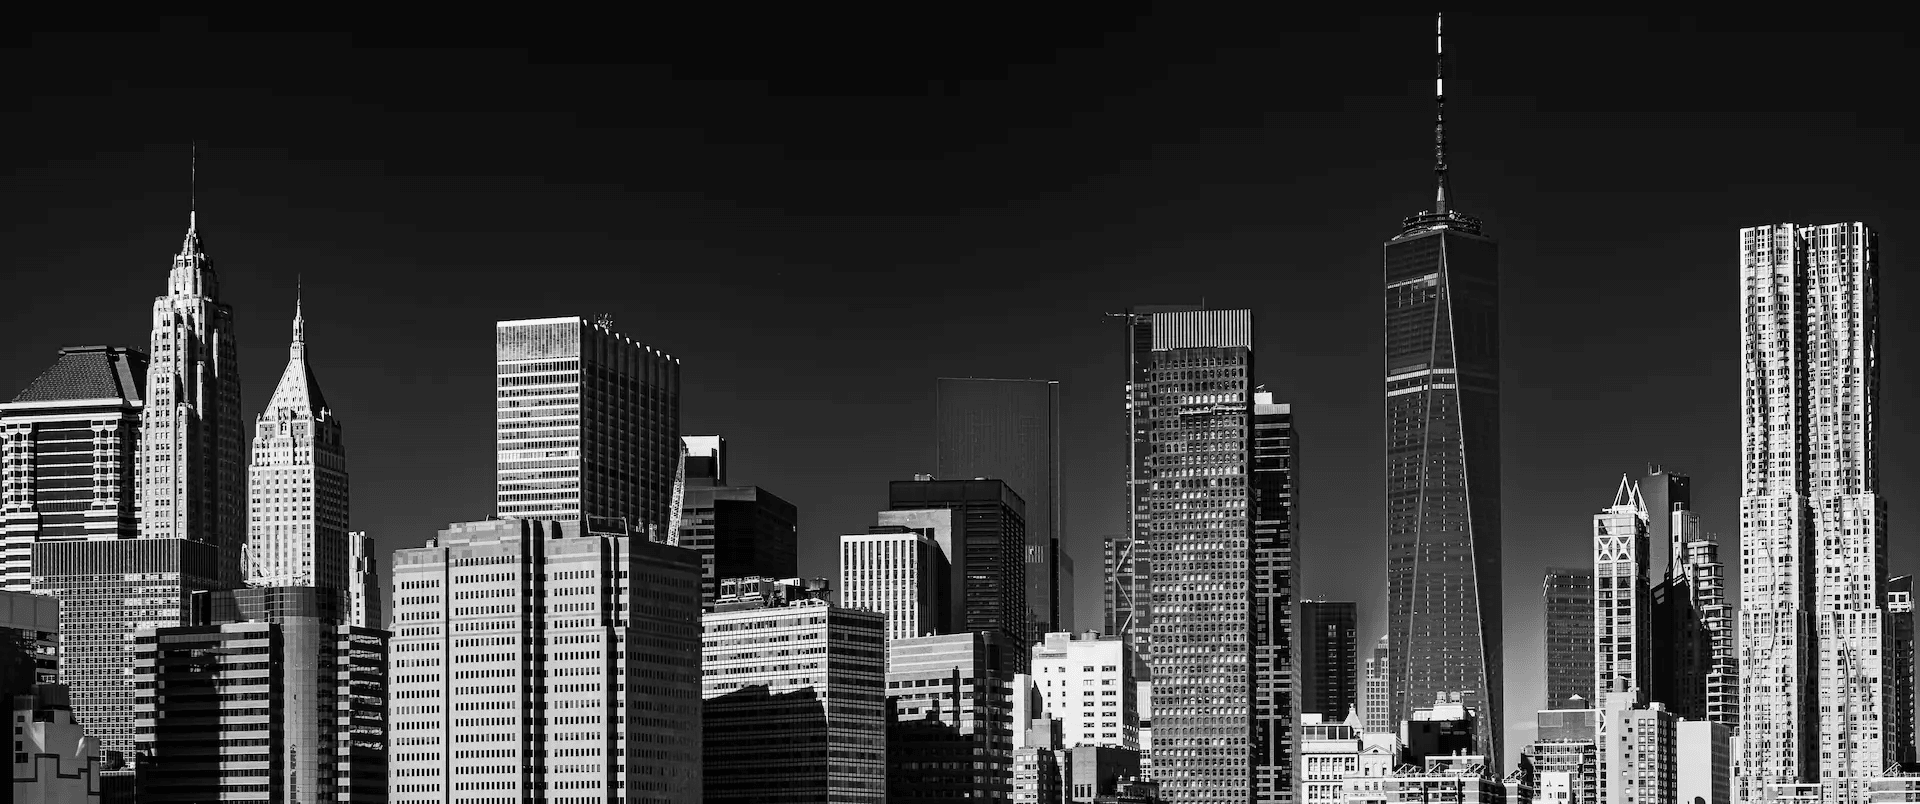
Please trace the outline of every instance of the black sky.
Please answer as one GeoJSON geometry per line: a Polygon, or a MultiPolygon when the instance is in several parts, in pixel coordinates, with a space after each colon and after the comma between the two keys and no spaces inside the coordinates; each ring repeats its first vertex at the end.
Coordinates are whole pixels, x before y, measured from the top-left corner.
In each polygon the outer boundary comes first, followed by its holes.
{"type": "MultiPolygon", "coordinates": [[[[187,220],[187,143],[200,143],[199,227],[237,318],[247,406],[257,413],[283,366],[296,276],[304,276],[311,360],[349,439],[354,523],[389,549],[416,545],[446,523],[491,514],[491,321],[610,311],[619,329],[684,359],[686,431],[729,436],[736,480],[764,485],[801,507],[803,573],[832,575],[835,536],[864,530],[891,480],[931,469],[934,377],[1037,377],[1063,382],[1069,547],[1079,567],[1079,623],[1098,626],[1099,538],[1121,526],[1120,331],[1101,314],[1139,303],[1199,301],[1256,310],[1258,379],[1294,405],[1305,438],[1302,511],[1308,596],[1361,601],[1364,646],[1383,629],[1380,242],[1431,201],[1431,19],[1120,8],[1080,17],[912,12],[767,16],[744,6],[696,14],[309,34],[256,18],[122,20],[123,34],[54,33],[100,22],[9,26],[0,56],[8,125],[0,128],[0,244],[6,255],[0,386],[23,388],[63,344],[146,344],[149,313],[187,220]]],[[[1915,42],[1907,30],[1825,30],[1821,19],[1449,18],[1449,120],[1455,199],[1502,242],[1508,713],[1523,739],[1538,699],[1540,568],[1586,561],[1591,514],[1609,501],[1619,474],[1655,460],[1694,473],[1699,506],[1733,558],[1738,465],[1736,229],[1762,222],[1864,220],[1883,234],[1882,489],[1890,498],[1896,572],[1914,570],[1915,335],[1901,314],[1915,284],[1903,258],[1916,223],[1915,42]]]]}

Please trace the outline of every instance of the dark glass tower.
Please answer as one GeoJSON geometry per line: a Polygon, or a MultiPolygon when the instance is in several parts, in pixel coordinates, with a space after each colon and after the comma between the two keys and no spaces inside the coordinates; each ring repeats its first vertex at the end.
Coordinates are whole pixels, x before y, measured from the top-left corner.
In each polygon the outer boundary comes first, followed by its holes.
{"type": "Polygon", "coordinates": [[[1073,630],[1073,624],[1062,616],[1062,599],[1073,593],[1061,584],[1061,475],[1058,383],[1044,380],[940,378],[936,394],[937,477],[949,479],[993,478],[1005,481],[1026,503],[1026,537],[1023,559],[1030,642],[1039,641],[1044,633],[1073,630]]]}
{"type": "Polygon", "coordinates": [[[1543,602],[1545,607],[1546,709],[1579,709],[1599,707],[1595,689],[1594,588],[1594,572],[1590,566],[1583,568],[1546,568],[1542,591],[1543,602]]]}
{"type": "Polygon", "coordinates": [[[1495,241],[1482,234],[1479,220],[1451,209],[1445,153],[1443,82],[1436,78],[1436,192],[1435,207],[1405,219],[1402,231],[1384,244],[1385,410],[1391,711],[1396,722],[1435,700],[1436,693],[1459,693],[1463,704],[1476,709],[1476,750],[1498,764],[1502,755],[1502,636],[1499,390],[1498,256],[1495,241]]]}
{"type": "Polygon", "coordinates": [[[955,511],[952,549],[948,557],[956,566],[957,585],[952,589],[951,614],[953,619],[944,633],[995,632],[1006,646],[1019,646],[1007,656],[1008,683],[1012,674],[1027,673],[1029,654],[1025,640],[1026,616],[1025,586],[1021,558],[1025,537],[1025,501],[1004,482],[996,479],[982,480],[933,480],[891,481],[889,488],[889,510],[898,511],[942,509],[955,511]]]}
{"type": "MultiPolygon", "coordinates": [[[[1293,730],[1302,710],[1305,655],[1300,650],[1294,613],[1300,574],[1298,543],[1298,437],[1290,404],[1274,402],[1270,393],[1255,392],[1253,410],[1253,562],[1254,740],[1255,802],[1287,801],[1293,792],[1295,779],[1293,730]]],[[[1348,656],[1349,675],[1353,666],[1348,656]]]]}
{"type": "Polygon", "coordinates": [[[1298,624],[1301,669],[1299,685],[1302,714],[1320,714],[1325,722],[1342,722],[1361,702],[1357,675],[1358,663],[1356,626],[1357,605],[1349,601],[1303,601],[1300,605],[1298,624]]]}

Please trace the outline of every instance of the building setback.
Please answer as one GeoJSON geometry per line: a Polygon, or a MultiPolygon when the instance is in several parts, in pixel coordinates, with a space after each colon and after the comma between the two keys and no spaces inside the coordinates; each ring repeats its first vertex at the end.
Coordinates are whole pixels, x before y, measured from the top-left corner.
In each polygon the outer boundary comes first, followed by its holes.
{"type": "Polygon", "coordinates": [[[350,597],[353,593],[353,556],[356,551],[348,533],[349,500],[345,450],[340,423],[325,398],[306,357],[303,314],[297,300],[288,365],[256,424],[249,467],[247,582],[254,586],[300,586],[325,588],[350,597]]]}
{"type": "Polygon", "coordinates": [[[1389,652],[1395,722],[1441,693],[1464,693],[1481,714],[1476,752],[1485,756],[1495,777],[1503,753],[1501,543],[1499,403],[1499,276],[1497,243],[1482,233],[1480,221],[1452,208],[1445,148],[1443,83],[1436,77],[1436,192],[1434,207],[1404,219],[1401,232],[1384,244],[1385,360],[1389,652]]]}
{"type": "Polygon", "coordinates": [[[1591,567],[1579,568],[1548,567],[1541,587],[1545,610],[1546,709],[1586,709],[1595,704],[1595,616],[1594,575],[1591,567]]]}
{"type": "Polygon", "coordinates": [[[877,612],[838,607],[822,599],[785,600],[783,595],[735,597],[703,616],[703,785],[705,802],[817,802],[821,804],[882,804],[886,799],[886,654],[885,617],[877,612]]]}
{"type": "Polygon", "coordinates": [[[613,331],[611,321],[566,317],[496,323],[497,471],[497,515],[570,521],[591,516],[620,522],[593,526],[601,531],[625,530],[659,542],[674,538],[679,511],[674,510],[674,492],[681,464],[679,360],[613,331]]]}
{"type": "Polygon", "coordinates": [[[700,614],[699,559],[691,550],[620,535],[581,531],[579,522],[528,519],[454,523],[425,546],[394,553],[391,800],[397,804],[421,804],[481,796],[514,798],[539,797],[560,804],[613,801],[689,804],[701,801],[700,614]]]}
{"type": "Polygon", "coordinates": [[[1390,682],[1386,675],[1388,666],[1387,651],[1387,637],[1383,635],[1376,643],[1370,656],[1365,660],[1364,675],[1363,703],[1360,711],[1364,733],[1375,734],[1396,732],[1394,724],[1390,720],[1390,682]]]}
{"type": "MultiPolygon", "coordinates": [[[[1254,784],[1257,796],[1264,801],[1286,800],[1293,790],[1294,725],[1304,710],[1305,674],[1312,671],[1304,661],[1306,645],[1296,636],[1295,608],[1298,597],[1300,570],[1298,499],[1299,438],[1290,404],[1275,403],[1271,393],[1255,392],[1253,399],[1252,499],[1253,579],[1254,784]]],[[[1351,686],[1356,666],[1349,624],[1343,677],[1351,686]]]]}
{"type": "Polygon", "coordinates": [[[253,799],[288,802],[387,802],[388,633],[351,625],[338,590],[309,587],[255,587],[195,594],[194,625],[138,631],[134,664],[136,745],[141,754],[137,782],[141,802],[194,802],[253,799]]]}
{"type": "Polygon", "coordinates": [[[1356,671],[1359,665],[1356,641],[1357,606],[1354,602],[1304,601],[1300,605],[1299,633],[1301,712],[1321,715],[1324,722],[1343,721],[1350,710],[1355,710],[1362,703],[1356,671]]]}
{"type": "Polygon", "coordinates": [[[348,533],[348,545],[352,550],[349,560],[348,593],[349,623],[356,626],[378,628],[382,626],[386,612],[382,605],[381,576],[374,540],[363,531],[348,533]]]}
{"type": "MultiPolygon", "coordinates": [[[[953,572],[951,623],[942,633],[997,632],[1008,645],[1029,645],[1024,584],[1025,501],[1002,480],[944,480],[920,479],[911,481],[892,481],[889,486],[889,510],[896,515],[921,511],[952,511],[947,553],[953,572]]],[[[1023,648],[1008,656],[1005,681],[1010,684],[1013,674],[1026,672],[1027,653],[1023,648]]],[[[915,519],[880,517],[880,525],[922,526],[915,519]]]]}
{"type": "Polygon", "coordinates": [[[703,596],[710,603],[722,578],[755,576],[785,578],[797,576],[797,507],[758,486],[710,486],[694,481],[691,475],[683,498],[678,545],[699,552],[703,564],[703,596]]]}
{"type": "Polygon", "coordinates": [[[213,544],[218,555],[217,581],[222,588],[239,587],[244,574],[243,555],[246,533],[245,438],[232,307],[219,302],[218,281],[197,234],[194,217],[190,214],[189,228],[169,274],[167,293],[154,301],[139,454],[141,494],[140,533],[146,539],[188,539],[213,544]]]}
{"type": "Polygon", "coordinates": [[[936,385],[936,477],[953,479],[990,478],[1004,480],[1025,502],[1025,542],[1022,552],[1029,635],[1035,640],[1042,634],[1073,629],[1063,610],[1063,599],[1071,597],[1071,587],[1061,585],[1062,498],[1058,382],[1039,380],[939,378],[936,385]]]}
{"type": "Polygon", "coordinates": [[[136,462],[147,359],[142,352],[121,347],[87,346],[61,349],[58,360],[9,402],[0,405],[0,561],[4,561],[4,590],[30,592],[32,546],[40,540],[124,539],[138,537],[140,500],[136,462]]]}
{"type": "Polygon", "coordinates": [[[1701,530],[1699,513],[1677,507],[1670,516],[1670,564],[1665,578],[1652,588],[1653,646],[1648,699],[1664,702],[1677,718],[1738,724],[1738,677],[1731,609],[1727,602],[1725,569],[1715,537],[1701,530]]]}
{"type": "Polygon", "coordinates": [[[1742,366],[1741,611],[1740,615],[1742,775],[1749,797],[1817,796],[1826,801],[1856,801],[1867,796],[1867,783],[1900,756],[1889,724],[1894,658],[1884,605],[1888,552],[1886,501],[1878,492],[1879,331],[1877,235],[1858,222],[1816,226],[1785,223],[1746,228],[1739,231],[1742,366]]]}
{"type": "Polygon", "coordinates": [[[927,798],[967,798],[1007,800],[1012,794],[1013,717],[1011,695],[1010,653],[1025,651],[995,631],[894,639],[888,647],[887,691],[890,713],[887,735],[888,800],[927,798]]]}
{"type": "MultiPolygon", "coordinates": [[[[1154,775],[1169,802],[1242,802],[1255,799],[1253,597],[1253,318],[1249,309],[1155,314],[1148,384],[1134,389],[1149,434],[1151,479],[1146,494],[1152,562],[1151,678],[1154,684],[1154,775]]],[[[1285,790],[1269,790],[1267,795],[1290,796],[1290,783],[1285,790]]]]}

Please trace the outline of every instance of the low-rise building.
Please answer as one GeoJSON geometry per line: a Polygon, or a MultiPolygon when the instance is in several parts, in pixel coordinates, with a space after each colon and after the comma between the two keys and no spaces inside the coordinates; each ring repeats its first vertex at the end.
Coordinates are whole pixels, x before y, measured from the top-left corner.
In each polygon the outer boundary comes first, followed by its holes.
{"type": "Polygon", "coordinates": [[[11,709],[16,743],[11,776],[11,801],[15,804],[98,804],[101,800],[101,753],[98,740],[88,735],[74,719],[63,684],[38,684],[32,692],[12,697],[11,709]]]}

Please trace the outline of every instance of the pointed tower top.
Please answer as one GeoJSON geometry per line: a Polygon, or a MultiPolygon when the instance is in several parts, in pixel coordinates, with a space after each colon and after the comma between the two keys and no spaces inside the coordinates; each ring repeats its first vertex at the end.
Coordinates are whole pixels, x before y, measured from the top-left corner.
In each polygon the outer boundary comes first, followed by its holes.
{"type": "Polygon", "coordinates": [[[1615,499],[1611,507],[1631,506],[1637,494],[1637,489],[1627,474],[1623,473],[1620,485],[1617,490],[1615,499]]]}
{"type": "Polygon", "coordinates": [[[301,278],[297,275],[296,282],[296,310],[293,322],[293,331],[292,348],[297,356],[303,351],[304,343],[304,318],[303,314],[301,278]]]}
{"type": "Polygon", "coordinates": [[[1435,147],[1436,164],[1435,169],[1437,183],[1435,213],[1444,215],[1448,210],[1449,185],[1446,158],[1446,139],[1444,129],[1444,107],[1445,101],[1444,84],[1445,72],[1443,30],[1443,13],[1436,13],[1436,57],[1435,90],[1436,112],[1435,147]]]}

